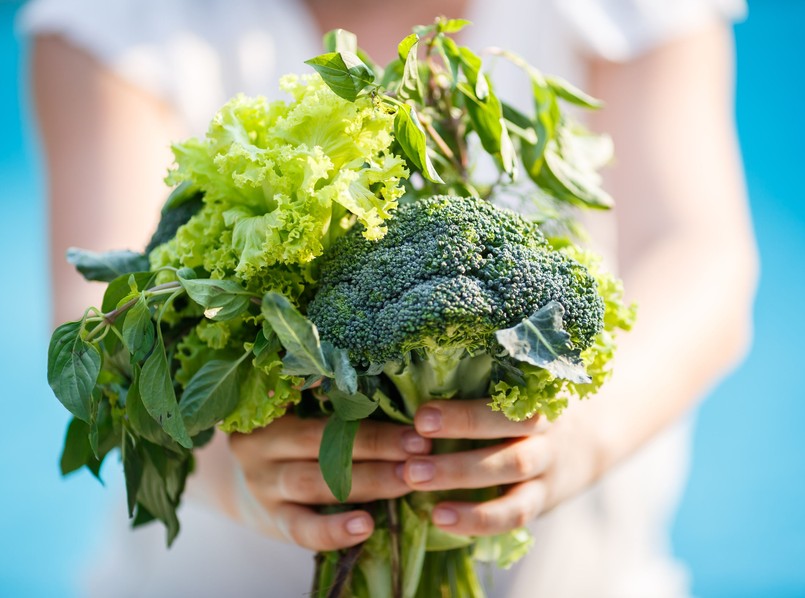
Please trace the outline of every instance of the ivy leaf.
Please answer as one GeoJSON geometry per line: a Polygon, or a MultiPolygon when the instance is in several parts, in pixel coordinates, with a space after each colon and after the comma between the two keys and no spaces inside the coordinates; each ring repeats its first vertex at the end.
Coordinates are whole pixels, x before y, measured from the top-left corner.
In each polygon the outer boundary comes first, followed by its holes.
{"type": "Polygon", "coordinates": [[[395,136],[407,157],[420,171],[424,177],[432,182],[443,184],[444,182],[437,172],[427,152],[426,134],[415,109],[407,104],[401,104],[398,108],[395,118],[394,125],[395,136]]]}
{"type": "Polygon", "coordinates": [[[359,426],[359,421],[346,421],[334,414],[329,419],[324,429],[319,452],[319,458],[320,468],[325,481],[338,502],[345,502],[351,490],[352,454],[355,437],[359,426]]]}
{"type": "Polygon", "coordinates": [[[151,317],[151,313],[144,294],[142,294],[136,303],[129,309],[122,328],[122,334],[125,345],[134,361],[140,361],[147,355],[153,346],[155,337],[155,327],[151,317]]]}
{"type": "Polygon", "coordinates": [[[140,380],[140,396],[147,411],[169,436],[175,440],[182,446],[189,449],[193,444],[181,416],[175,393],[162,338],[158,335],[155,348],[143,365],[140,380]]]}
{"type": "Polygon", "coordinates": [[[350,421],[364,419],[373,413],[378,408],[378,403],[363,394],[358,392],[351,394],[344,392],[337,388],[331,388],[327,395],[333,405],[334,410],[338,417],[346,421],[350,421]]]}
{"type": "Polygon", "coordinates": [[[313,67],[321,76],[330,89],[338,96],[353,103],[362,90],[369,86],[374,85],[375,74],[355,53],[348,51],[326,53],[304,62],[313,67]]]}
{"type": "Polygon", "coordinates": [[[101,354],[95,346],[81,338],[81,322],[68,322],[58,327],[52,335],[48,352],[48,382],[59,401],[76,417],[89,424],[91,417],[91,394],[99,375],[101,366],[101,354]]]}
{"type": "Polygon", "coordinates": [[[204,364],[189,381],[184,391],[179,405],[181,413],[189,434],[193,436],[213,426],[232,412],[239,402],[239,369],[242,359],[228,361],[224,360],[212,360],[204,364]]]}
{"type": "Polygon", "coordinates": [[[98,253],[87,250],[72,247],[67,250],[67,261],[76,267],[86,280],[95,281],[110,282],[121,275],[148,270],[149,266],[149,260],[144,254],[132,252],[128,250],[112,251],[104,253],[98,253]]]}
{"type": "Polygon", "coordinates": [[[262,313],[273,329],[286,351],[286,355],[283,359],[284,373],[291,375],[307,376],[311,374],[318,374],[323,376],[332,377],[334,373],[325,358],[319,337],[318,331],[313,323],[302,315],[283,295],[275,292],[268,292],[264,297],[262,303],[262,313]]]}
{"type": "Polygon", "coordinates": [[[334,373],[335,383],[339,390],[349,394],[355,394],[357,391],[357,373],[354,367],[351,365],[347,351],[335,347],[330,343],[326,341],[322,343],[322,348],[327,362],[330,368],[334,373]]]}
{"type": "Polygon", "coordinates": [[[239,283],[229,280],[205,279],[196,279],[184,278],[180,273],[179,282],[193,301],[205,308],[204,315],[211,320],[220,321],[228,320],[236,317],[243,313],[248,307],[251,299],[254,295],[242,287],[239,283]]]}
{"type": "Polygon", "coordinates": [[[579,351],[572,347],[569,334],[564,330],[562,320],[564,309],[562,305],[555,301],[550,301],[531,316],[512,328],[496,331],[496,339],[508,352],[513,359],[544,368],[556,377],[569,380],[575,383],[589,383],[590,379],[579,356],[579,351]]]}

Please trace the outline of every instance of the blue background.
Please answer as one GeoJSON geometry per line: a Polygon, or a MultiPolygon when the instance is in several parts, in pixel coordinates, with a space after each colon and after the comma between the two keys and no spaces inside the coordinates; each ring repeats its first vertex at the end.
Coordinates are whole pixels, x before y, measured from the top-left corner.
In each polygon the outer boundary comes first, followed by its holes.
{"type": "MultiPolygon", "coordinates": [[[[695,594],[702,598],[784,597],[805,596],[805,433],[805,385],[802,381],[805,297],[805,219],[802,191],[805,125],[805,66],[804,3],[800,0],[765,0],[750,3],[750,18],[735,28],[739,61],[737,100],[738,124],[762,262],[762,275],[755,311],[755,343],[746,363],[711,394],[699,411],[691,478],[673,531],[674,549],[692,570],[695,594]]],[[[0,277],[0,498],[0,596],[75,596],[75,573],[99,540],[100,515],[110,508],[116,490],[104,489],[83,472],[63,482],[58,475],[57,461],[67,417],[45,383],[45,362],[49,328],[49,292],[46,274],[46,221],[41,170],[32,140],[23,73],[24,50],[13,34],[13,17],[19,3],[0,0],[0,260],[14,267],[0,277]]],[[[109,488],[122,487],[117,467],[106,467],[105,474],[109,488]]]]}

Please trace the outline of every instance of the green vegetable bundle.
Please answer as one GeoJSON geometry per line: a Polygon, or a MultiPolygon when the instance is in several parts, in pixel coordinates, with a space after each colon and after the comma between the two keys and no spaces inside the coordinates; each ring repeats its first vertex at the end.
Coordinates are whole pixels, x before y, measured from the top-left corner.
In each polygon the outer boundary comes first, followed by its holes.
{"type": "MultiPolygon", "coordinates": [[[[319,455],[322,472],[335,497],[343,502],[350,493],[352,446],[361,419],[372,418],[409,423],[418,406],[432,398],[490,398],[490,407],[515,420],[558,416],[570,398],[589,396],[606,380],[616,330],[629,328],[634,309],[623,305],[621,283],[601,269],[597,257],[576,245],[573,208],[611,206],[596,173],[609,144],[570,122],[560,110],[559,99],[592,109],[598,102],[559,79],[547,77],[511,53],[491,52],[520,66],[533,85],[534,114],[525,115],[499,99],[478,55],[451,39],[467,22],[439,19],[400,42],[398,59],[381,69],[358,49],[353,35],[339,29],[325,36],[328,53],[308,61],[318,74],[284,77],[282,87],[293,98],[286,102],[236,96],[212,120],[206,137],[174,145],[176,164],[167,181],[176,187],[163,210],[163,219],[145,253],[117,252],[100,255],[73,249],[68,257],[88,279],[108,282],[101,309],[89,308],[80,321],[66,323],[53,332],[47,374],[56,396],[73,415],[62,456],[63,474],[85,466],[97,475],[105,455],[117,447],[123,460],[130,515],[135,526],[157,519],[167,526],[169,544],[180,530],[176,513],[195,449],[209,441],[215,430],[246,432],[268,425],[291,409],[306,417],[328,417],[319,455]],[[488,203],[499,195],[530,200],[536,215],[529,220],[488,203]],[[472,168],[482,154],[490,156],[500,175],[494,184],[480,184],[472,168]]],[[[448,534],[429,524],[431,507],[446,494],[414,493],[375,505],[376,531],[362,547],[319,555],[315,586],[318,596],[483,596],[472,562],[490,560],[506,568],[526,552],[531,538],[524,529],[493,538],[469,538],[448,534]]],[[[468,501],[495,497],[498,488],[448,494],[468,501]]],[[[436,451],[472,449],[469,440],[437,444],[436,451]]]]}

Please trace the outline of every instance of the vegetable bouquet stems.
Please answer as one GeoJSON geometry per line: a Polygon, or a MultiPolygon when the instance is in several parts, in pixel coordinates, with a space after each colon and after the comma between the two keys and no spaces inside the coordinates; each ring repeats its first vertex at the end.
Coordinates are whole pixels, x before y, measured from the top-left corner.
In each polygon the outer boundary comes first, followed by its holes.
{"type": "MultiPolygon", "coordinates": [[[[431,399],[488,399],[490,408],[513,420],[558,417],[570,399],[592,396],[608,376],[616,332],[630,327],[635,309],[624,304],[621,283],[601,268],[599,258],[582,248],[575,218],[579,208],[609,209],[613,200],[600,188],[597,170],[609,158],[610,142],[581,128],[562,112],[561,101],[594,110],[600,103],[561,79],[544,75],[518,56],[496,48],[480,55],[452,39],[468,22],[440,18],[400,41],[397,59],[383,68],[370,61],[349,32],[337,30],[325,35],[326,53],[307,61],[315,73],[285,76],[280,83],[289,101],[235,96],[213,118],[205,137],[174,144],[175,163],[166,180],[173,187],[158,228],[144,252],[118,251],[102,254],[72,249],[67,257],[87,279],[107,282],[102,304],[54,331],[48,355],[48,381],[57,397],[72,415],[60,464],[64,475],[86,466],[97,476],[104,458],[115,449],[121,453],[132,526],[162,521],[170,545],[179,533],[178,505],[197,450],[218,431],[249,433],[292,411],[301,417],[327,417],[319,454],[320,471],[336,499],[345,504],[351,490],[353,442],[361,421],[368,418],[410,424],[418,406],[431,399]],[[484,57],[514,62],[531,82],[533,111],[523,113],[497,94],[484,57]],[[530,204],[528,219],[493,205],[500,197],[530,204]],[[474,173],[484,161],[497,173],[485,182],[474,173]]],[[[361,546],[318,555],[313,589],[317,597],[483,597],[475,566],[480,561],[507,567],[525,554],[532,540],[525,529],[483,539],[448,534],[430,523],[433,506],[443,499],[479,501],[498,496],[500,488],[432,493],[417,493],[367,506],[375,516],[375,533],[361,546]]],[[[469,440],[437,441],[433,450],[447,452],[477,447],[469,440]]]]}

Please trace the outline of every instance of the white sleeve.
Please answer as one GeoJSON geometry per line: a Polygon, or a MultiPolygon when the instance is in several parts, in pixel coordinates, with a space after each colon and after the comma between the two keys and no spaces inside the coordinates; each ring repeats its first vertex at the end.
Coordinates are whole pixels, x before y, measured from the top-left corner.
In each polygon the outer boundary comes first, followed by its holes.
{"type": "Polygon", "coordinates": [[[570,29],[574,32],[583,53],[613,61],[627,61],[662,43],[700,28],[719,20],[739,20],[745,17],[746,9],[745,0],[555,0],[556,7],[566,20],[570,29]]]}

